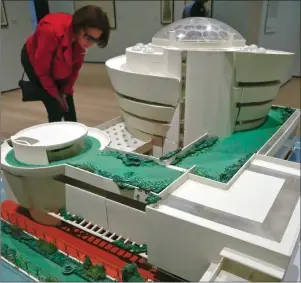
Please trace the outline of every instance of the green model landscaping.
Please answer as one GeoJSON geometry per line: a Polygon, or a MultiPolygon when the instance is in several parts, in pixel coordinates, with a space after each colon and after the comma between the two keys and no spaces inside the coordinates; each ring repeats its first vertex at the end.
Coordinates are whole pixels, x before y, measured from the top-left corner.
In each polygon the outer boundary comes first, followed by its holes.
{"type": "Polygon", "coordinates": [[[237,132],[228,137],[220,138],[211,137],[197,144],[187,152],[184,154],[179,154],[173,163],[173,165],[186,169],[188,169],[196,165],[196,169],[195,174],[201,176],[224,183],[227,183],[252,155],[256,153],[279,129],[289,118],[294,113],[295,109],[288,108],[272,107],[267,118],[266,122],[259,127],[255,129],[247,131],[237,132]]]}
{"type": "MultiPolygon", "coordinates": [[[[251,155],[255,153],[269,140],[296,110],[289,108],[285,108],[273,107],[270,111],[267,121],[262,125],[256,129],[243,132],[238,132],[226,138],[209,138],[197,144],[190,150],[184,154],[179,153],[174,161],[173,165],[183,168],[188,169],[196,165],[196,169],[195,174],[209,178],[221,182],[228,182],[239,169],[248,159],[251,155]]],[[[53,166],[63,164],[68,164],[114,180],[119,185],[121,189],[134,189],[130,186],[134,186],[149,192],[159,193],[184,173],[168,168],[151,160],[143,160],[136,155],[132,154],[122,154],[117,151],[105,152],[99,150],[100,145],[97,139],[87,136],[85,139],[85,147],[82,152],[70,158],[50,163],[49,166],[53,166]]],[[[32,166],[24,164],[16,160],[13,149],[6,155],[6,160],[10,166],[31,168],[42,166],[32,166]]]]}

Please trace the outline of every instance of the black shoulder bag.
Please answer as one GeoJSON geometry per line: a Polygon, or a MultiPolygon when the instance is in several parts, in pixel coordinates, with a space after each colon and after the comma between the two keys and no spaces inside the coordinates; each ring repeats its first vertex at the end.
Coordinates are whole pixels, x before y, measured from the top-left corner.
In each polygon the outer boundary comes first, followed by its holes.
{"type": "Polygon", "coordinates": [[[25,70],[18,84],[22,92],[22,101],[24,102],[37,101],[41,101],[41,98],[39,94],[41,91],[40,87],[30,81],[26,81],[24,80],[25,70]]]}

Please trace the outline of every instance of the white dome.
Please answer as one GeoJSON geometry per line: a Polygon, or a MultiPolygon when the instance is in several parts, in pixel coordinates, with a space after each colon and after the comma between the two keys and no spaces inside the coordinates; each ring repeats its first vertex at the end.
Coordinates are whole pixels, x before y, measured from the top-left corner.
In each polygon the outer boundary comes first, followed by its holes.
{"type": "Polygon", "coordinates": [[[207,47],[208,45],[221,48],[226,47],[244,47],[246,41],[241,34],[231,27],[230,26],[215,19],[199,17],[192,18],[186,18],[175,22],[165,27],[155,34],[152,40],[153,45],[166,46],[191,47],[201,48],[203,47],[207,47]]]}

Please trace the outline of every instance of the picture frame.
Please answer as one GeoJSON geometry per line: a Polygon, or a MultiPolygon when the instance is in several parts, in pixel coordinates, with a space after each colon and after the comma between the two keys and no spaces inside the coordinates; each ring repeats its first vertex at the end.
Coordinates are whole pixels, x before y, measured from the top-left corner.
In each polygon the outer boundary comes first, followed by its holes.
{"type": "Polygon", "coordinates": [[[209,0],[209,2],[208,0],[206,4],[205,2],[205,6],[208,11],[208,17],[212,18],[213,16],[213,1],[215,0],[209,0]]]}
{"type": "Polygon", "coordinates": [[[99,0],[99,1],[94,0],[90,1],[84,0],[75,0],[73,1],[74,5],[74,9],[75,11],[80,8],[87,5],[93,5],[97,6],[101,8],[107,13],[109,20],[111,28],[111,30],[115,30],[117,29],[116,18],[116,9],[115,0],[108,0],[104,1],[99,0]]]}
{"type": "Polygon", "coordinates": [[[278,15],[279,4],[278,1],[273,1],[269,0],[267,4],[267,9],[265,23],[264,33],[267,34],[272,34],[276,32],[276,26],[278,15]]]}
{"type": "Polygon", "coordinates": [[[160,4],[161,10],[160,8],[161,18],[161,23],[162,25],[166,25],[171,24],[174,20],[174,0],[161,0],[160,4]]]}
{"type": "Polygon", "coordinates": [[[1,28],[9,27],[8,26],[8,22],[7,15],[4,2],[2,1],[4,0],[1,0],[1,28]]]}

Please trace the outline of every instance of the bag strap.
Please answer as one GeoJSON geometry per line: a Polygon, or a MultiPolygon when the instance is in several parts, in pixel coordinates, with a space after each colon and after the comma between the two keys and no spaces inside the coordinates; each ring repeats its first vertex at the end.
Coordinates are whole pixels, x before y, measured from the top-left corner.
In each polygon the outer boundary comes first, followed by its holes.
{"type": "Polygon", "coordinates": [[[24,70],[21,78],[21,80],[23,80],[25,75],[25,71],[24,70]]]}

